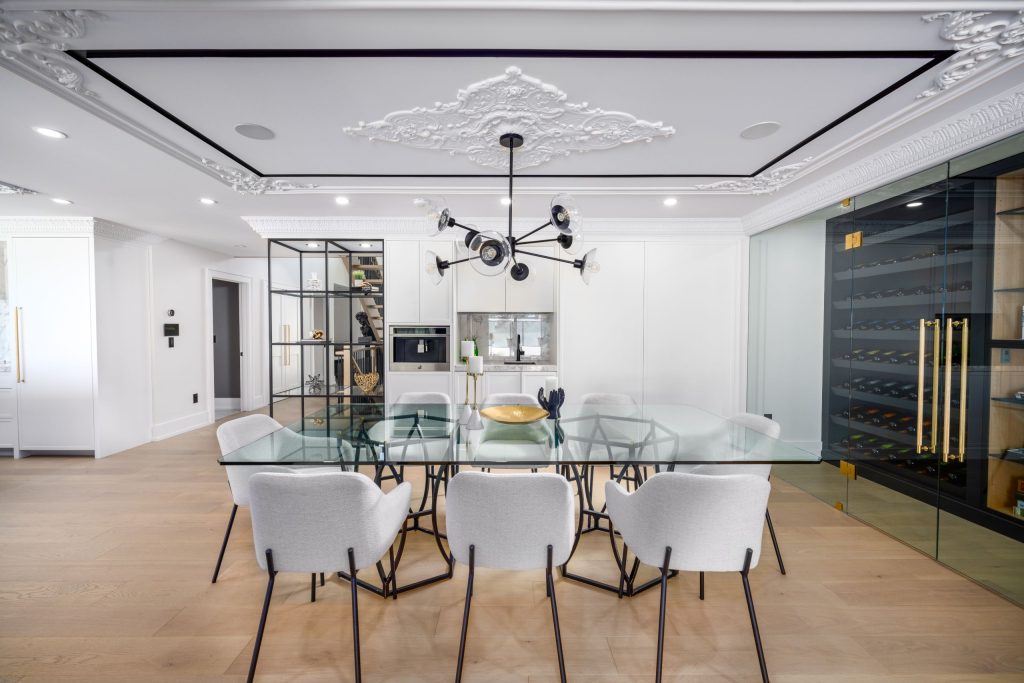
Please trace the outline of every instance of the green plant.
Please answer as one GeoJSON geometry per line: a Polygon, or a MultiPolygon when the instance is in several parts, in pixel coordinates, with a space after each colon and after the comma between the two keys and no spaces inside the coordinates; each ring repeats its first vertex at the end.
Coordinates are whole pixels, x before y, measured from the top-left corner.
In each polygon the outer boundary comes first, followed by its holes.
{"type": "Polygon", "coordinates": [[[361,270],[354,270],[352,274],[354,281],[361,281],[365,280],[365,271],[361,270]]]}

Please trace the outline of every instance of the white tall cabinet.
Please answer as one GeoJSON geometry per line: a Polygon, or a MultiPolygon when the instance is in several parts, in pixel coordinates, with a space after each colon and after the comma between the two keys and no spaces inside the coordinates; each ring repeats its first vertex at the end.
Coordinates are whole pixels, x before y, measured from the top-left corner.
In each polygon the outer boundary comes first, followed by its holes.
{"type": "Polygon", "coordinates": [[[17,456],[52,453],[86,454],[101,457],[151,440],[150,332],[148,324],[149,235],[92,218],[0,218],[0,233],[8,242],[9,304],[15,402],[13,454],[17,456]]]}
{"type": "Polygon", "coordinates": [[[96,396],[95,336],[94,331],[92,237],[15,237],[11,239],[11,288],[15,335],[14,339],[19,451],[93,451],[95,447],[94,401],[96,396]]]}

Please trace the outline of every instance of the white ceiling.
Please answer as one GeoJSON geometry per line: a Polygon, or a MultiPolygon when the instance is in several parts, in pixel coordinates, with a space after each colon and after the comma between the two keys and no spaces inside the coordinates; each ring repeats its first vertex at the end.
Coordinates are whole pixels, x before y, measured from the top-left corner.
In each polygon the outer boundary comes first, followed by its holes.
{"type": "MultiPolygon", "coordinates": [[[[608,59],[516,56],[437,58],[97,58],[97,64],[242,160],[266,174],[496,174],[467,158],[344,134],[342,128],[380,119],[394,111],[455,101],[458,91],[515,66],[566,93],[567,101],[622,112],[675,128],[672,136],[559,158],[525,170],[523,174],[748,174],[925,63],[922,57],[778,59],[608,59]],[[781,122],[779,133],[760,140],[741,140],[739,130],[764,119],[781,122]],[[238,123],[259,123],[277,132],[274,141],[251,141],[232,130],[238,123]]],[[[787,50],[930,51],[955,49],[942,35],[943,21],[922,21],[935,3],[888,3],[898,11],[849,11],[867,3],[814,3],[814,11],[750,11],[750,6],[793,7],[793,3],[722,3],[722,11],[685,11],[695,3],[659,3],[682,11],[627,10],[652,3],[590,3],[617,11],[539,11],[472,10],[494,2],[432,3],[465,9],[408,10],[403,3],[305,1],[288,6],[329,8],[266,12],[267,3],[98,0],[87,5],[103,14],[84,17],[81,32],[62,41],[74,50],[185,49],[310,49],[787,50]]],[[[229,168],[240,164],[102,77],[75,63],[93,97],[70,94],[0,59],[0,180],[36,190],[40,196],[0,195],[0,215],[92,215],[239,256],[259,251],[259,240],[240,216],[414,216],[414,196],[445,193],[460,216],[503,216],[501,178],[295,178],[290,181],[318,185],[310,190],[252,195],[238,193],[194,161],[203,157],[229,168]],[[30,132],[38,124],[68,132],[68,140],[52,141],[30,132]],[[54,195],[74,200],[74,206],[60,208],[48,200],[54,195]],[[337,193],[351,198],[346,208],[332,202],[337,193]],[[218,200],[211,208],[197,203],[204,196],[218,200]]],[[[660,220],[743,217],[787,196],[785,182],[770,184],[765,195],[720,186],[718,178],[525,178],[517,181],[516,216],[543,215],[550,193],[564,188],[578,195],[587,217],[660,220]],[[673,208],[661,204],[668,195],[680,198],[673,208]]],[[[906,136],[996,90],[1024,82],[1019,65],[1007,60],[985,86],[961,85],[933,98],[919,98],[943,68],[932,68],[779,161],[769,172],[792,165],[793,189],[866,156],[895,135],[906,136]]],[[[20,11],[40,4],[8,0],[0,21],[42,16],[20,11]]]]}

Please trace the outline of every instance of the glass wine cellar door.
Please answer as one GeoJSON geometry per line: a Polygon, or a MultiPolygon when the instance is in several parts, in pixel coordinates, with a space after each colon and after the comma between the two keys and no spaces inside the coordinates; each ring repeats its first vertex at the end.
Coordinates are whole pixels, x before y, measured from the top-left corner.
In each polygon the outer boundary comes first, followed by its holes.
{"type": "Polygon", "coordinates": [[[1019,139],[1010,153],[978,152],[849,200],[843,213],[827,221],[823,442],[824,458],[838,464],[845,477],[845,499],[840,501],[847,512],[1024,603],[1024,379],[1024,150],[1019,139]]]}

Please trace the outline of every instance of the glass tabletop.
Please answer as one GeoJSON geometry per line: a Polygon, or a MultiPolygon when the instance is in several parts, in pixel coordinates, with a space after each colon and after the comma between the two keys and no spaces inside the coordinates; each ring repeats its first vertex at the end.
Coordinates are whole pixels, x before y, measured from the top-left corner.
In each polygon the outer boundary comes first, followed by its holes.
{"type": "Polygon", "coordinates": [[[770,437],[693,406],[658,404],[624,406],[562,405],[558,419],[543,419],[518,425],[500,422],[466,405],[438,403],[422,404],[351,404],[330,406],[219,458],[221,465],[303,465],[326,464],[392,466],[413,465],[464,465],[484,467],[545,467],[553,465],[658,465],[818,463],[821,455],[770,437]]]}

